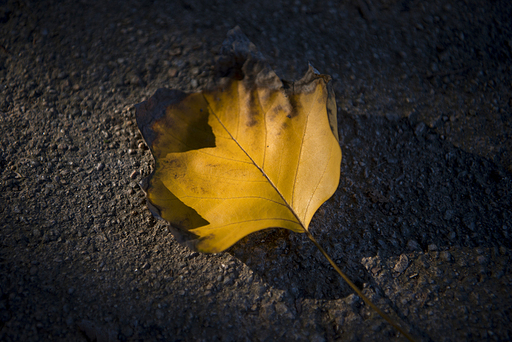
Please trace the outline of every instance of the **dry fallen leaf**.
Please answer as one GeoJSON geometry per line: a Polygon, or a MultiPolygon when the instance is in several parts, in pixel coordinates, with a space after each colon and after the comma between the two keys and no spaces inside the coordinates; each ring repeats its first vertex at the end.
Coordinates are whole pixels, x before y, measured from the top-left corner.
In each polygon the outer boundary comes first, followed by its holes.
{"type": "Polygon", "coordinates": [[[341,153],[337,132],[336,107],[333,92],[328,89],[329,76],[320,74],[311,65],[302,79],[291,83],[281,80],[265,62],[254,46],[241,32],[238,27],[228,33],[217,70],[222,76],[216,85],[200,92],[189,94],[175,90],[159,89],[151,98],[137,106],[137,124],[155,159],[156,169],[143,183],[149,206],[153,214],[170,222],[172,231],[178,240],[195,250],[208,253],[223,251],[250,233],[272,227],[282,227],[308,236],[335,269],[363,300],[409,339],[414,340],[376,306],[350,281],[308,231],[309,224],[315,212],[337,190],[340,174],[341,153]]]}
{"type": "Polygon", "coordinates": [[[327,87],[330,77],[317,73],[311,66],[302,79],[292,83],[283,82],[258,56],[249,56],[240,70],[236,70],[235,77],[226,77],[213,89],[191,94],[161,89],[150,99],[137,108],[137,123],[156,160],[156,169],[149,181],[147,192],[148,200],[158,214],[175,228],[179,239],[186,242],[192,249],[204,252],[216,252],[223,251],[248,234],[270,227],[280,227],[304,234],[316,210],[336,191],[340,175],[341,151],[337,138],[335,110],[328,111],[335,102],[327,87]]]}

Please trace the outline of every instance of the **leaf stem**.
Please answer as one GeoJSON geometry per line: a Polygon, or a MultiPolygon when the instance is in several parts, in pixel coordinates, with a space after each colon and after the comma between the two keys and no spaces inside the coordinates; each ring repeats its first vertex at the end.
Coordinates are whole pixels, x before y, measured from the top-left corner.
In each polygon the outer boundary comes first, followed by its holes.
{"type": "Polygon", "coordinates": [[[415,342],[414,338],[410,334],[405,331],[390,317],[381,310],[363,294],[361,290],[347,277],[330,257],[320,244],[318,243],[309,231],[305,228],[305,232],[308,237],[315,245],[328,261],[337,272],[345,281],[356,293],[363,301],[373,309],[384,319],[391,325],[407,338],[410,342],[415,342]]]}

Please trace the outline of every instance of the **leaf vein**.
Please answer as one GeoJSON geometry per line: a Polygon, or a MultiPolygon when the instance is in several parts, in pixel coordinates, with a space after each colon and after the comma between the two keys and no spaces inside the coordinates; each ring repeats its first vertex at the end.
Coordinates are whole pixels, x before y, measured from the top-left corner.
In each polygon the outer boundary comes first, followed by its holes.
{"type": "Polygon", "coordinates": [[[267,198],[259,196],[250,196],[230,197],[212,197],[192,196],[183,196],[180,198],[193,198],[209,200],[227,200],[242,199],[246,199],[251,198],[260,199],[272,202],[286,207],[286,205],[280,202],[267,198]]]}
{"type": "MultiPolygon", "coordinates": [[[[286,206],[295,217],[300,225],[304,231],[308,231],[307,230],[302,221],[291,205],[287,202],[283,195],[272,181],[264,171],[254,160],[233,136],[229,131],[210,105],[205,97],[206,104],[207,103],[211,113],[215,116],[219,123],[232,138],[233,140],[244,154],[250,159],[254,166],[258,168],[263,175],[281,198],[286,206]]],[[[302,150],[302,145],[301,148],[302,150]]],[[[294,222],[296,221],[291,221],[294,222]]]]}
{"type": "Polygon", "coordinates": [[[332,143],[330,146],[329,157],[322,172],[322,174],[317,183],[314,189],[311,194],[312,194],[309,199],[304,214],[306,216],[312,200],[314,196],[326,173],[327,168],[332,157],[333,145],[332,143]]]}
{"type": "MultiPolygon", "coordinates": [[[[281,218],[279,217],[275,217],[277,218],[272,218],[254,219],[243,221],[237,221],[235,222],[222,225],[218,225],[209,227],[200,227],[200,229],[205,230],[212,230],[229,226],[251,222],[260,221],[270,221],[277,220],[291,222],[296,224],[302,227],[301,223],[294,220],[281,218]]],[[[195,230],[193,229],[190,231],[192,232],[195,230]]]]}
{"type": "MultiPolygon", "coordinates": [[[[294,184],[293,182],[291,201],[293,207],[294,199],[294,195],[296,187],[297,181],[298,171],[299,173],[300,162],[302,159],[302,154],[304,149],[306,132],[307,132],[309,121],[309,119],[313,106],[311,106],[309,111],[306,116],[306,121],[304,125],[303,135],[302,135],[299,154],[299,159],[297,163],[297,166],[296,171],[294,177],[294,184]]],[[[318,92],[315,92],[316,98],[315,96],[315,101],[317,100],[318,96],[318,92]]],[[[313,100],[312,103],[316,103],[313,100]]]]}
{"type": "Polygon", "coordinates": [[[261,111],[263,115],[264,138],[264,142],[263,151],[264,155],[263,156],[262,167],[260,168],[264,169],[265,167],[266,156],[267,148],[267,134],[268,136],[267,129],[267,115],[268,111],[265,111],[262,105],[261,100],[260,94],[257,90],[258,97],[258,101],[261,111]]]}
{"type": "Polygon", "coordinates": [[[209,153],[205,152],[204,149],[199,149],[201,150],[197,150],[199,154],[200,153],[204,154],[220,159],[228,160],[230,161],[242,163],[247,164],[252,164],[251,162],[235,159],[228,158],[224,157],[209,153]]]}

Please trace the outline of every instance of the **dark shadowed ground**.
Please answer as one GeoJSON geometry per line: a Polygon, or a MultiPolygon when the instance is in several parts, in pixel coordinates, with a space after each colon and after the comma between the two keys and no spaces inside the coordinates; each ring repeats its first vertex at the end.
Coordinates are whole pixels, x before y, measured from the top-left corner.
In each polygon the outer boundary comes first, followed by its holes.
{"type": "Polygon", "coordinates": [[[305,236],[275,229],[251,235],[224,253],[203,256],[178,245],[164,223],[152,218],[137,182],[150,173],[152,159],[135,125],[134,106],[162,87],[193,91],[201,89],[212,75],[211,65],[228,30],[238,24],[283,79],[300,79],[310,61],[321,72],[332,76],[337,99],[339,128],[343,157],[339,190],[316,213],[309,229],[348,275],[376,303],[390,313],[420,341],[504,341],[512,339],[512,136],[512,3],[508,1],[418,1],[414,0],[304,1],[117,1],[0,1],[0,341],[335,341],[383,341],[404,339],[351,292],[305,236]]]}

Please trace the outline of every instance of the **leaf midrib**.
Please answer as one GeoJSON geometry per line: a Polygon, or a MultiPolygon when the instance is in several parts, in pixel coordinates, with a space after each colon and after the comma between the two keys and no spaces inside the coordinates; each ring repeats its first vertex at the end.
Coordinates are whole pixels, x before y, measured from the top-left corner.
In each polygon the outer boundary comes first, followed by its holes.
{"type": "MultiPolygon", "coordinates": [[[[206,98],[203,93],[204,100],[207,104],[210,111],[215,117],[223,128],[229,134],[231,138],[244,153],[251,161],[256,168],[260,171],[274,189],[290,212],[292,213],[303,230],[306,232],[307,230],[304,224],[295,211],[284,197],[280,190],[277,187],[268,176],[265,171],[261,168],[233,136],[223,123],[215,112],[206,98]]],[[[295,174],[294,187],[295,185],[297,174],[295,174]]],[[[266,118],[266,111],[264,115],[266,118]]]]}

